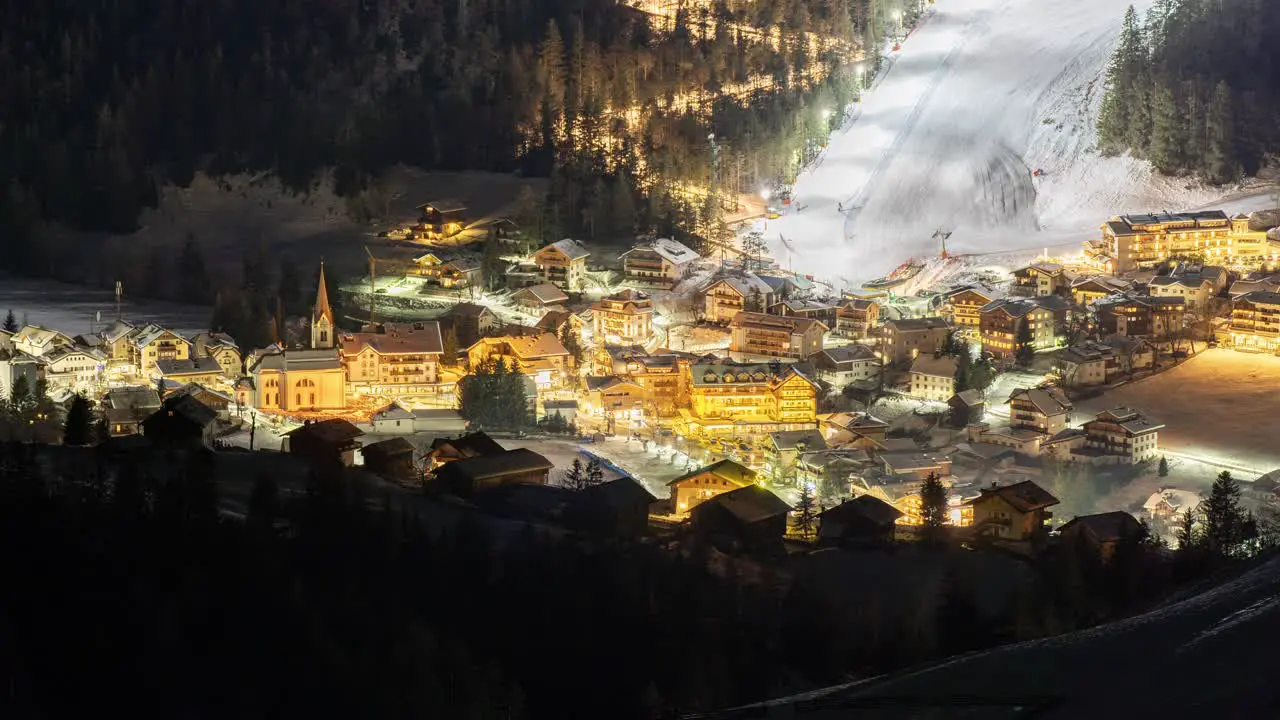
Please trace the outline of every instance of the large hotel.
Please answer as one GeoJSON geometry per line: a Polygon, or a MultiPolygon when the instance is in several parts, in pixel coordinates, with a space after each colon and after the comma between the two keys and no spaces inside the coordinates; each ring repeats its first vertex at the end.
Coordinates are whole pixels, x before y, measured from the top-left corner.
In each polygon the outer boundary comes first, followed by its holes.
{"type": "Polygon", "coordinates": [[[1248,218],[1242,214],[1230,219],[1223,211],[1209,211],[1115,216],[1102,225],[1102,239],[1087,242],[1085,248],[1086,255],[1115,275],[1158,264],[1172,256],[1198,255],[1205,263],[1233,268],[1257,269],[1264,266],[1272,266],[1280,262],[1280,243],[1269,242],[1264,231],[1250,231],[1248,218]]]}

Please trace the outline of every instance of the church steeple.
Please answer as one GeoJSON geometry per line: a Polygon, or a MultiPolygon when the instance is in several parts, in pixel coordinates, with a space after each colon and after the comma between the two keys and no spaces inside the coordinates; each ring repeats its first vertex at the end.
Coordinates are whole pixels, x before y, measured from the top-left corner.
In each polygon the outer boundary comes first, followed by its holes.
{"type": "Polygon", "coordinates": [[[316,348],[331,348],[335,346],[335,324],[333,312],[329,301],[325,279],[323,259],[321,259],[317,293],[316,300],[313,309],[311,328],[311,347],[316,348]]]}

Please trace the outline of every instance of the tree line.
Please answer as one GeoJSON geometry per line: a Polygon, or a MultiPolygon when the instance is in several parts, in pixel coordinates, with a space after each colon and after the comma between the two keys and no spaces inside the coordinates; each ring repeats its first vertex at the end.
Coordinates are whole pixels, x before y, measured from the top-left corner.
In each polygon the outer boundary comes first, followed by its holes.
{"type": "Polygon", "coordinates": [[[483,169],[549,176],[554,180],[534,225],[548,237],[626,233],[641,225],[662,232],[689,227],[710,209],[672,189],[673,181],[754,191],[762,181],[795,172],[798,148],[819,141],[855,90],[848,58],[865,45],[873,59],[897,0],[772,0],[743,7],[721,2],[679,11],[669,32],[656,33],[647,16],[622,4],[531,0],[280,2],[178,0],[159,4],[137,0],[55,1],[10,5],[0,12],[0,125],[0,238],[11,270],[68,278],[69,265],[95,279],[108,271],[93,266],[93,242],[63,239],[56,227],[126,234],[137,229],[140,210],[156,206],[163,185],[189,186],[195,175],[269,171],[299,193],[330,176],[340,197],[359,196],[383,170],[400,163],[428,169],[483,169]],[[762,77],[769,82],[758,94],[725,94],[725,89],[762,77]],[[811,36],[830,39],[817,54],[808,41],[811,36]]]}
{"type": "Polygon", "coordinates": [[[1229,183],[1256,172],[1280,152],[1280,131],[1273,119],[1280,110],[1280,47],[1272,39],[1280,30],[1280,18],[1267,0],[1159,0],[1142,21],[1131,5],[1125,14],[1121,36],[1107,73],[1106,90],[1098,122],[1099,150],[1110,155],[1128,151],[1150,162],[1164,174],[1194,173],[1213,183],[1229,183]]]}

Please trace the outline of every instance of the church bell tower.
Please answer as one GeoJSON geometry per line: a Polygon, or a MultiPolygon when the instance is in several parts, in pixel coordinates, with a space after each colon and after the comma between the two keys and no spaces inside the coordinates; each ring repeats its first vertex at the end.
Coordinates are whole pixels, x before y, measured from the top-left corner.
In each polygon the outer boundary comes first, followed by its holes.
{"type": "Polygon", "coordinates": [[[321,261],[316,300],[313,309],[311,327],[311,347],[317,349],[328,349],[336,346],[336,325],[328,297],[325,279],[323,259],[321,261]]]}

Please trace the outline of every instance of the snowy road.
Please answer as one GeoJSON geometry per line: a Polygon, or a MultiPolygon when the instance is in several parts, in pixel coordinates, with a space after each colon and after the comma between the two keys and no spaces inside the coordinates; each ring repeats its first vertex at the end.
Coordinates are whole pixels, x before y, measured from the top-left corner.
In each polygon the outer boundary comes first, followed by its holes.
{"type": "MultiPolygon", "coordinates": [[[[834,136],[822,159],[799,177],[793,190],[793,207],[803,207],[769,223],[768,237],[775,243],[785,236],[788,247],[775,248],[796,270],[845,285],[879,276],[909,258],[935,254],[939,249],[932,235],[938,229],[954,231],[947,249],[966,252],[1035,248],[1095,237],[1099,224],[1113,213],[1201,207],[1222,193],[1181,180],[1154,176],[1145,164],[1126,158],[1100,158],[1095,151],[1094,119],[1101,101],[1103,75],[1118,34],[1125,5],[1111,0],[1075,0],[1066,4],[1035,0],[940,0],[906,41],[875,88],[866,94],[854,120],[834,136]]],[[[1133,3],[1142,14],[1151,0],[1133,3]]]]}

